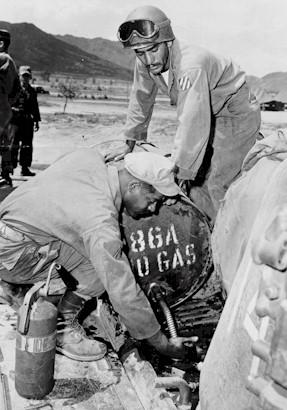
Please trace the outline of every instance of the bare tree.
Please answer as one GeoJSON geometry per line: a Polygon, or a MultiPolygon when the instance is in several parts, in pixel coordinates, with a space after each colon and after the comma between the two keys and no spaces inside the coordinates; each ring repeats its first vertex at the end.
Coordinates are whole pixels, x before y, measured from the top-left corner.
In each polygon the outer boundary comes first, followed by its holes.
{"type": "Polygon", "coordinates": [[[58,86],[59,92],[63,95],[65,99],[65,103],[63,109],[63,113],[65,113],[66,107],[69,99],[71,100],[76,97],[77,91],[78,91],[77,87],[70,82],[69,84],[65,84],[61,82],[58,86]]]}

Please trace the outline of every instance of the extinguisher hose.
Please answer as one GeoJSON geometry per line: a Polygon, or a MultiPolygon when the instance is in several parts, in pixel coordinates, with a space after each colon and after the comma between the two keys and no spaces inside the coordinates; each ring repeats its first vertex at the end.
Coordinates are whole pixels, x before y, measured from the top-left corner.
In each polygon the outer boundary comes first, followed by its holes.
{"type": "Polygon", "coordinates": [[[159,304],[166,319],[167,324],[168,328],[171,338],[176,337],[177,337],[177,333],[175,323],[173,317],[169,308],[166,303],[163,299],[159,299],[161,300],[158,300],[159,304]]]}
{"type": "Polygon", "coordinates": [[[170,310],[163,296],[163,294],[159,284],[158,284],[154,282],[150,284],[148,293],[152,295],[153,299],[157,302],[161,309],[165,317],[171,338],[173,338],[177,337],[177,332],[174,320],[170,310]]]}

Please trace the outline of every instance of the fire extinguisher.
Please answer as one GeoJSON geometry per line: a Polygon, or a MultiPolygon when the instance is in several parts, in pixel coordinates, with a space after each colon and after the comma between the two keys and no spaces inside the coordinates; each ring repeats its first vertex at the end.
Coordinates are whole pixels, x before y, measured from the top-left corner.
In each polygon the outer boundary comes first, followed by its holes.
{"type": "Polygon", "coordinates": [[[21,396],[26,398],[39,400],[51,392],[54,386],[54,371],[56,343],[57,309],[54,305],[45,299],[48,294],[50,280],[52,271],[57,264],[53,263],[49,270],[47,281],[39,282],[30,289],[25,296],[24,301],[19,310],[16,337],[15,381],[15,386],[17,393],[21,396]]]}

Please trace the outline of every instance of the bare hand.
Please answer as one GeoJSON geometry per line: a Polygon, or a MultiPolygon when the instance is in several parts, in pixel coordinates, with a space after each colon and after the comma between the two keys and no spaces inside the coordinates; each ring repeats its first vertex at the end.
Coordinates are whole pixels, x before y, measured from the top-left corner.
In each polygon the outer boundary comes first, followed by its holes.
{"type": "Polygon", "coordinates": [[[36,133],[39,129],[39,124],[40,123],[36,122],[34,124],[34,130],[36,133]]]}
{"type": "Polygon", "coordinates": [[[126,140],[126,147],[122,150],[120,152],[118,148],[116,151],[115,151],[105,155],[105,162],[107,163],[113,161],[113,160],[117,162],[124,158],[126,154],[132,152],[135,145],[135,141],[131,140],[126,140]]]}

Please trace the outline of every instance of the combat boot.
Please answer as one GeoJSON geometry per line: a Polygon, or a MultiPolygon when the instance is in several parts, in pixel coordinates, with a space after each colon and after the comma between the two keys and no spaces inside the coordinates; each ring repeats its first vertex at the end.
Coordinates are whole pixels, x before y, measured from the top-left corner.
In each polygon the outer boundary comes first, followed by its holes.
{"type": "Polygon", "coordinates": [[[0,182],[0,186],[7,185],[11,187],[13,186],[12,180],[9,172],[3,170],[1,173],[0,182]]]}
{"type": "Polygon", "coordinates": [[[28,168],[28,167],[22,167],[21,176],[34,176],[37,174],[33,172],[28,168]]]}
{"type": "Polygon", "coordinates": [[[85,305],[85,300],[78,295],[71,291],[67,290],[58,304],[58,312],[59,318],[57,328],[57,337],[56,350],[69,358],[80,361],[93,361],[101,359],[106,353],[107,349],[105,344],[95,340],[88,338],[85,331],[79,322],[79,316],[85,305]]]}

